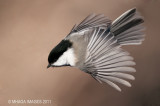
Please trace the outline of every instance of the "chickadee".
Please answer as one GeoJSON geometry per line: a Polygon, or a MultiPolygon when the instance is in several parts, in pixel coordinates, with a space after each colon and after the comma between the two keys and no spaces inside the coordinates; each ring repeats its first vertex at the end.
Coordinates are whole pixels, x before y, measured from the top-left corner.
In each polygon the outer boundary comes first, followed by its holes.
{"type": "Polygon", "coordinates": [[[51,51],[48,58],[49,66],[48,64],[47,68],[52,67],[57,67],[68,66],[75,67],[89,74],[95,79],[101,83],[103,82],[107,83],[119,91],[121,91],[120,87],[115,83],[119,83],[129,87],[131,87],[131,84],[127,81],[124,79],[135,80],[134,76],[130,75],[129,72],[135,72],[136,70],[132,67],[131,66],[135,65],[135,62],[133,61],[133,57],[130,56],[129,53],[121,48],[122,45],[137,45],[141,44],[144,39],[144,35],[143,33],[144,27],[142,26],[143,20],[142,16],[137,12],[135,8],[134,8],[127,11],[120,16],[114,21],[113,22],[105,16],[101,14],[95,15],[97,14],[92,14],[85,18],[79,25],[75,25],[67,36],[54,48],[51,51]]]}

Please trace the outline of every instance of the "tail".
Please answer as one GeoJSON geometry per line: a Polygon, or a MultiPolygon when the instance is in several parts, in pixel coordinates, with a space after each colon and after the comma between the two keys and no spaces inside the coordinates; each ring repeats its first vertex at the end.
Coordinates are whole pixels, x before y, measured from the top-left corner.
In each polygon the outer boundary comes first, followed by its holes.
{"type": "Polygon", "coordinates": [[[143,35],[144,26],[143,28],[142,24],[144,21],[142,16],[140,16],[140,15],[136,10],[136,8],[132,8],[134,9],[131,9],[127,11],[120,16],[114,21],[112,23],[110,31],[111,29],[111,31],[117,39],[119,44],[124,45],[137,45],[141,44],[144,39],[144,33],[143,35]]]}

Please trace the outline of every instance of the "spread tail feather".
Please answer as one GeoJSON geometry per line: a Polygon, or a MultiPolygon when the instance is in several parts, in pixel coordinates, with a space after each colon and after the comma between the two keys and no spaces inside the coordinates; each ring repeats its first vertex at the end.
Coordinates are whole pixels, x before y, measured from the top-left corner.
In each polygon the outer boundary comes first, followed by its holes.
{"type": "Polygon", "coordinates": [[[117,39],[119,44],[124,45],[136,45],[141,44],[144,39],[144,35],[143,33],[144,27],[142,25],[143,21],[144,22],[143,18],[136,10],[136,8],[132,8],[134,9],[131,9],[127,11],[120,16],[114,21],[112,23],[111,27],[111,31],[117,39]]]}

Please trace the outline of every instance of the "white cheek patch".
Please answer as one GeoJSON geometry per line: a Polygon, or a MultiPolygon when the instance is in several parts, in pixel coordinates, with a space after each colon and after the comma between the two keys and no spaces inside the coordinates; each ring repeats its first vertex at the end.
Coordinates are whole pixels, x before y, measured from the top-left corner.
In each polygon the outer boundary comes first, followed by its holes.
{"type": "Polygon", "coordinates": [[[75,66],[75,59],[74,50],[71,48],[69,49],[60,56],[58,60],[54,63],[53,64],[53,65],[58,66],[60,66],[68,64],[72,66],[75,66]]]}

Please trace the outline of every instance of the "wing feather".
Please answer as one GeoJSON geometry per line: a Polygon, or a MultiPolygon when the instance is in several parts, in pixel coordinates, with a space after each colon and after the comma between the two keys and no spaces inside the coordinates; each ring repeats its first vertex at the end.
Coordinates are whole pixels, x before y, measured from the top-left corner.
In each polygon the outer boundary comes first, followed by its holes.
{"type": "Polygon", "coordinates": [[[102,14],[96,14],[98,15],[94,14],[92,14],[90,15],[83,20],[79,25],[77,25],[74,27],[73,28],[71,32],[77,32],[85,30],[90,28],[99,27],[107,27],[105,28],[109,27],[107,26],[111,24],[111,20],[110,20],[105,16],[102,14]]]}
{"type": "Polygon", "coordinates": [[[136,79],[131,75],[124,72],[135,72],[135,69],[130,66],[136,65],[135,64],[134,60],[133,62],[133,57],[130,56],[129,53],[120,48],[121,47],[118,42],[117,44],[117,39],[115,39],[114,35],[106,30],[101,30],[101,28],[96,28],[88,43],[87,49],[87,53],[86,60],[84,64],[84,68],[86,72],[90,73],[95,79],[101,83],[102,82],[108,83],[108,84],[119,91],[121,91],[121,90],[117,84],[114,83],[119,83],[129,87],[131,87],[131,84],[127,81],[126,81],[127,79],[132,80],[136,79]]]}
{"type": "Polygon", "coordinates": [[[96,76],[97,79],[99,79],[104,82],[107,83],[114,88],[119,91],[121,91],[121,88],[119,86],[112,82],[108,80],[101,77],[96,76]]]}
{"type": "Polygon", "coordinates": [[[120,78],[128,79],[133,80],[135,79],[135,77],[129,74],[118,72],[106,73],[97,71],[99,72],[97,72],[99,76],[100,75],[112,76],[120,78]]]}
{"type": "Polygon", "coordinates": [[[127,81],[116,77],[110,76],[100,75],[96,75],[102,78],[104,78],[110,81],[117,82],[124,85],[128,87],[131,87],[131,84],[127,81]]]}

